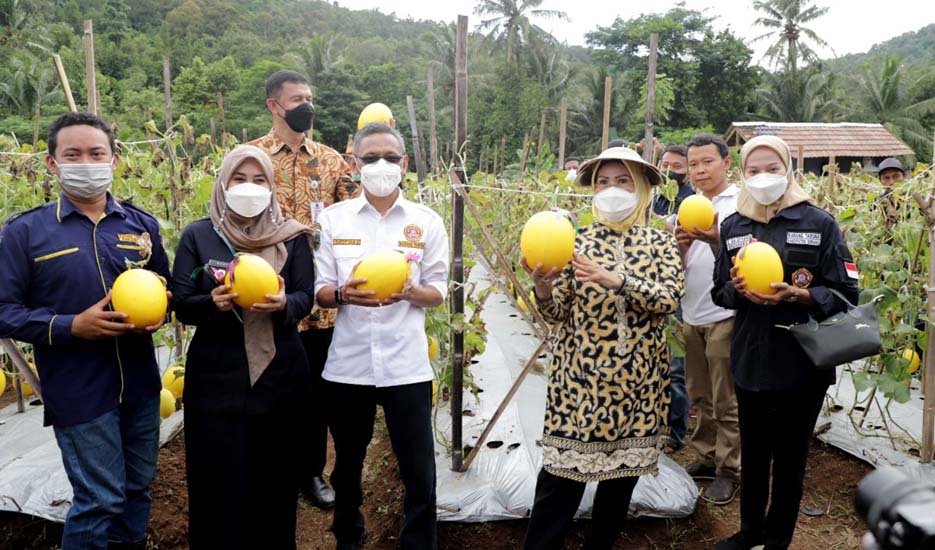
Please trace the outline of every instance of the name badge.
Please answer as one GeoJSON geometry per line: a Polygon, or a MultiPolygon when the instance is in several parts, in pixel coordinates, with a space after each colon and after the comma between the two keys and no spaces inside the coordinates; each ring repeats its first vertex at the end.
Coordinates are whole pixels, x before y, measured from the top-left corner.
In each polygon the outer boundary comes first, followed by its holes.
{"type": "Polygon", "coordinates": [[[319,201],[315,201],[311,203],[311,221],[313,224],[317,223],[319,217],[322,212],[325,208],[324,202],[319,201]]]}
{"type": "Polygon", "coordinates": [[[820,246],[821,242],[821,234],[812,232],[787,232],[786,244],[813,246],[820,246]]]}
{"type": "Polygon", "coordinates": [[[726,247],[728,251],[732,251],[741,248],[746,245],[750,243],[752,236],[750,235],[745,235],[743,236],[734,237],[726,239],[726,247]]]}

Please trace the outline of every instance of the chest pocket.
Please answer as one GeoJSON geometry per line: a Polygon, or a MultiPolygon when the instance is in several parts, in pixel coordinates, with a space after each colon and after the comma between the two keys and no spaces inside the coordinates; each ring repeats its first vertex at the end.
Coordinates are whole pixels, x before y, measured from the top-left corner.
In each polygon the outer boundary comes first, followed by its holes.
{"type": "Polygon", "coordinates": [[[821,254],[822,235],[820,231],[807,229],[790,229],[785,236],[783,253],[782,257],[785,264],[792,266],[813,268],[819,266],[821,254]]]}

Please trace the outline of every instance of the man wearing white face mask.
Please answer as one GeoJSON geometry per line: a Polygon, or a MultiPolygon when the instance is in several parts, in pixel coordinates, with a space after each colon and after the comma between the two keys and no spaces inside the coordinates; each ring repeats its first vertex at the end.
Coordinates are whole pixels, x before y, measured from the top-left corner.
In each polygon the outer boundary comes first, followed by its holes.
{"type": "Polygon", "coordinates": [[[727,173],[732,163],[727,145],[720,137],[702,133],[687,143],[688,168],[692,184],[715,205],[714,225],[707,231],[698,228],[676,227],[676,234],[686,272],[685,297],[682,304],[686,350],[685,371],[688,393],[697,414],[697,425],[690,444],[699,457],[685,468],[696,479],[714,479],[702,495],[705,500],[718,505],[730,504],[738,491],[741,447],[734,383],[730,373],[730,339],[733,329],[734,311],[714,305],[710,293],[713,286],[714,255],[719,239],[719,222],[735,212],[738,188],[727,181],[727,173]]]}
{"type": "Polygon", "coordinates": [[[400,546],[404,549],[435,549],[436,536],[434,441],[431,422],[432,369],[428,359],[424,309],[439,306],[447,293],[449,245],[443,220],[433,210],[404,199],[399,185],[408,165],[400,132],[384,124],[372,123],[359,130],[354,139],[353,149],[364,192],[363,196],[327,208],[321,216],[321,245],[315,256],[317,301],[323,308],[338,307],[335,331],[323,374],[330,398],[329,419],[336,452],[335,468],[331,478],[337,495],[332,528],[340,549],[360,548],[365,540],[364,519],[359,510],[363,500],[360,474],[372,434],[376,406],[381,404],[406,491],[400,546]],[[366,281],[352,277],[355,267],[364,257],[381,250],[394,250],[406,255],[412,272],[403,291],[382,302],[373,298],[373,292],[357,288],[366,281]]]}
{"type": "Polygon", "coordinates": [[[158,451],[160,379],[151,336],[162,324],[139,328],[123,321],[127,315],[112,310],[110,290],[117,276],[133,264],[169,278],[169,266],[156,219],[144,211],[115,199],[109,191],[118,157],[112,131],[99,117],[85,113],[69,113],[56,120],[49,130],[47,168],[58,178],[62,192],[58,199],[9,220],[0,234],[0,337],[32,343],[40,378],[46,425],[52,425],[74,495],[63,532],[63,550],[91,549],[144,548],[151,500],[148,488],[155,474],[158,451]]]}

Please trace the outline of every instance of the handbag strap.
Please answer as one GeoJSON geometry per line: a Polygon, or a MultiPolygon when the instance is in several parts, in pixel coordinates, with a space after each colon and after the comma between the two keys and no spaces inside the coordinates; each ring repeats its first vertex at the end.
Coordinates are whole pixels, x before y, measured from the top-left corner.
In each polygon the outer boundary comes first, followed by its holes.
{"type": "Polygon", "coordinates": [[[840,292],[833,288],[829,287],[824,287],[831,293],[844,302],[848,307],[848,311],[857,307],[852,303],[840,292]]]}

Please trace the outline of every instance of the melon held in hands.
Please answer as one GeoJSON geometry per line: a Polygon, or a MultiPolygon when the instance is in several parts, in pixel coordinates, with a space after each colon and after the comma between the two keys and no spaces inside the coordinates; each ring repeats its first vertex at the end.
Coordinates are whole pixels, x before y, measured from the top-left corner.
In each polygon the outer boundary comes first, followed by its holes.
{"type": "Polygon", "coordinates": [[[701,230],[708,231],[712,226],[714,222],[715,211],[712,202],[703,195],[697,194],[685,198],[680,205],[678,212],[678,221],[680,226],[686,230],[693,233],[696,226],[701,230]]]}
{"type": "Polygon", "coordinates": [[[279,282],[277,274],[271,265],[262,257],[251,254],[241,253],[232,260],[227,269],[223,283],[231,286],[230,292],[238,295],[233,301],[244,310],[258,303],[267,303],[266,294],[277,295],[279,291],[279,282]]]}
{"type": "Polygon", "coordinates": [[[401,293],[411,273],[409,263],[405,255],[395,250],[383,250],[369,255],[360,262],[354,271],[353,278],[358,279],[366,279],[366,281],[357,286],[358,290],[376,292],[371,298],[378,300],[387,300],[394,294],[401,293]]]}
{"type": "Polygon", "coordinates": [[[114,282],[111,293],[111,302],[115,311],[127,314],[126,322],[132,324],[138,328],[144,328],[162,323],[165,317],[168,304],[165,283],[160,277],[151,271],[139,268],[134,268],[121,273],[114,282]]]}
{"type": "Polygon", "coordinates": [[[542,264],[541,271],[547,273],[554,268],[560,270],[571,261],[574,251],[576,231],[573,224],[566,215],[555,211],[544,211],[533,215],[526,223],[523,228],[520,239],[520,246],[522,254],[530,268],[535,269],[538,264],[542,264]]]}
{"type": "Polygon", "coordinates": [[[764,295],[772,295],[777,290],[771,287],[771,283],[781,283],[784,279],[784,272],[781,259],[777,251],[770,245],[764,242],[754,241],[744,246],[736,256],[735,264],[738,268],[738,274],[744,277],[748,289],[764,295]]]}

